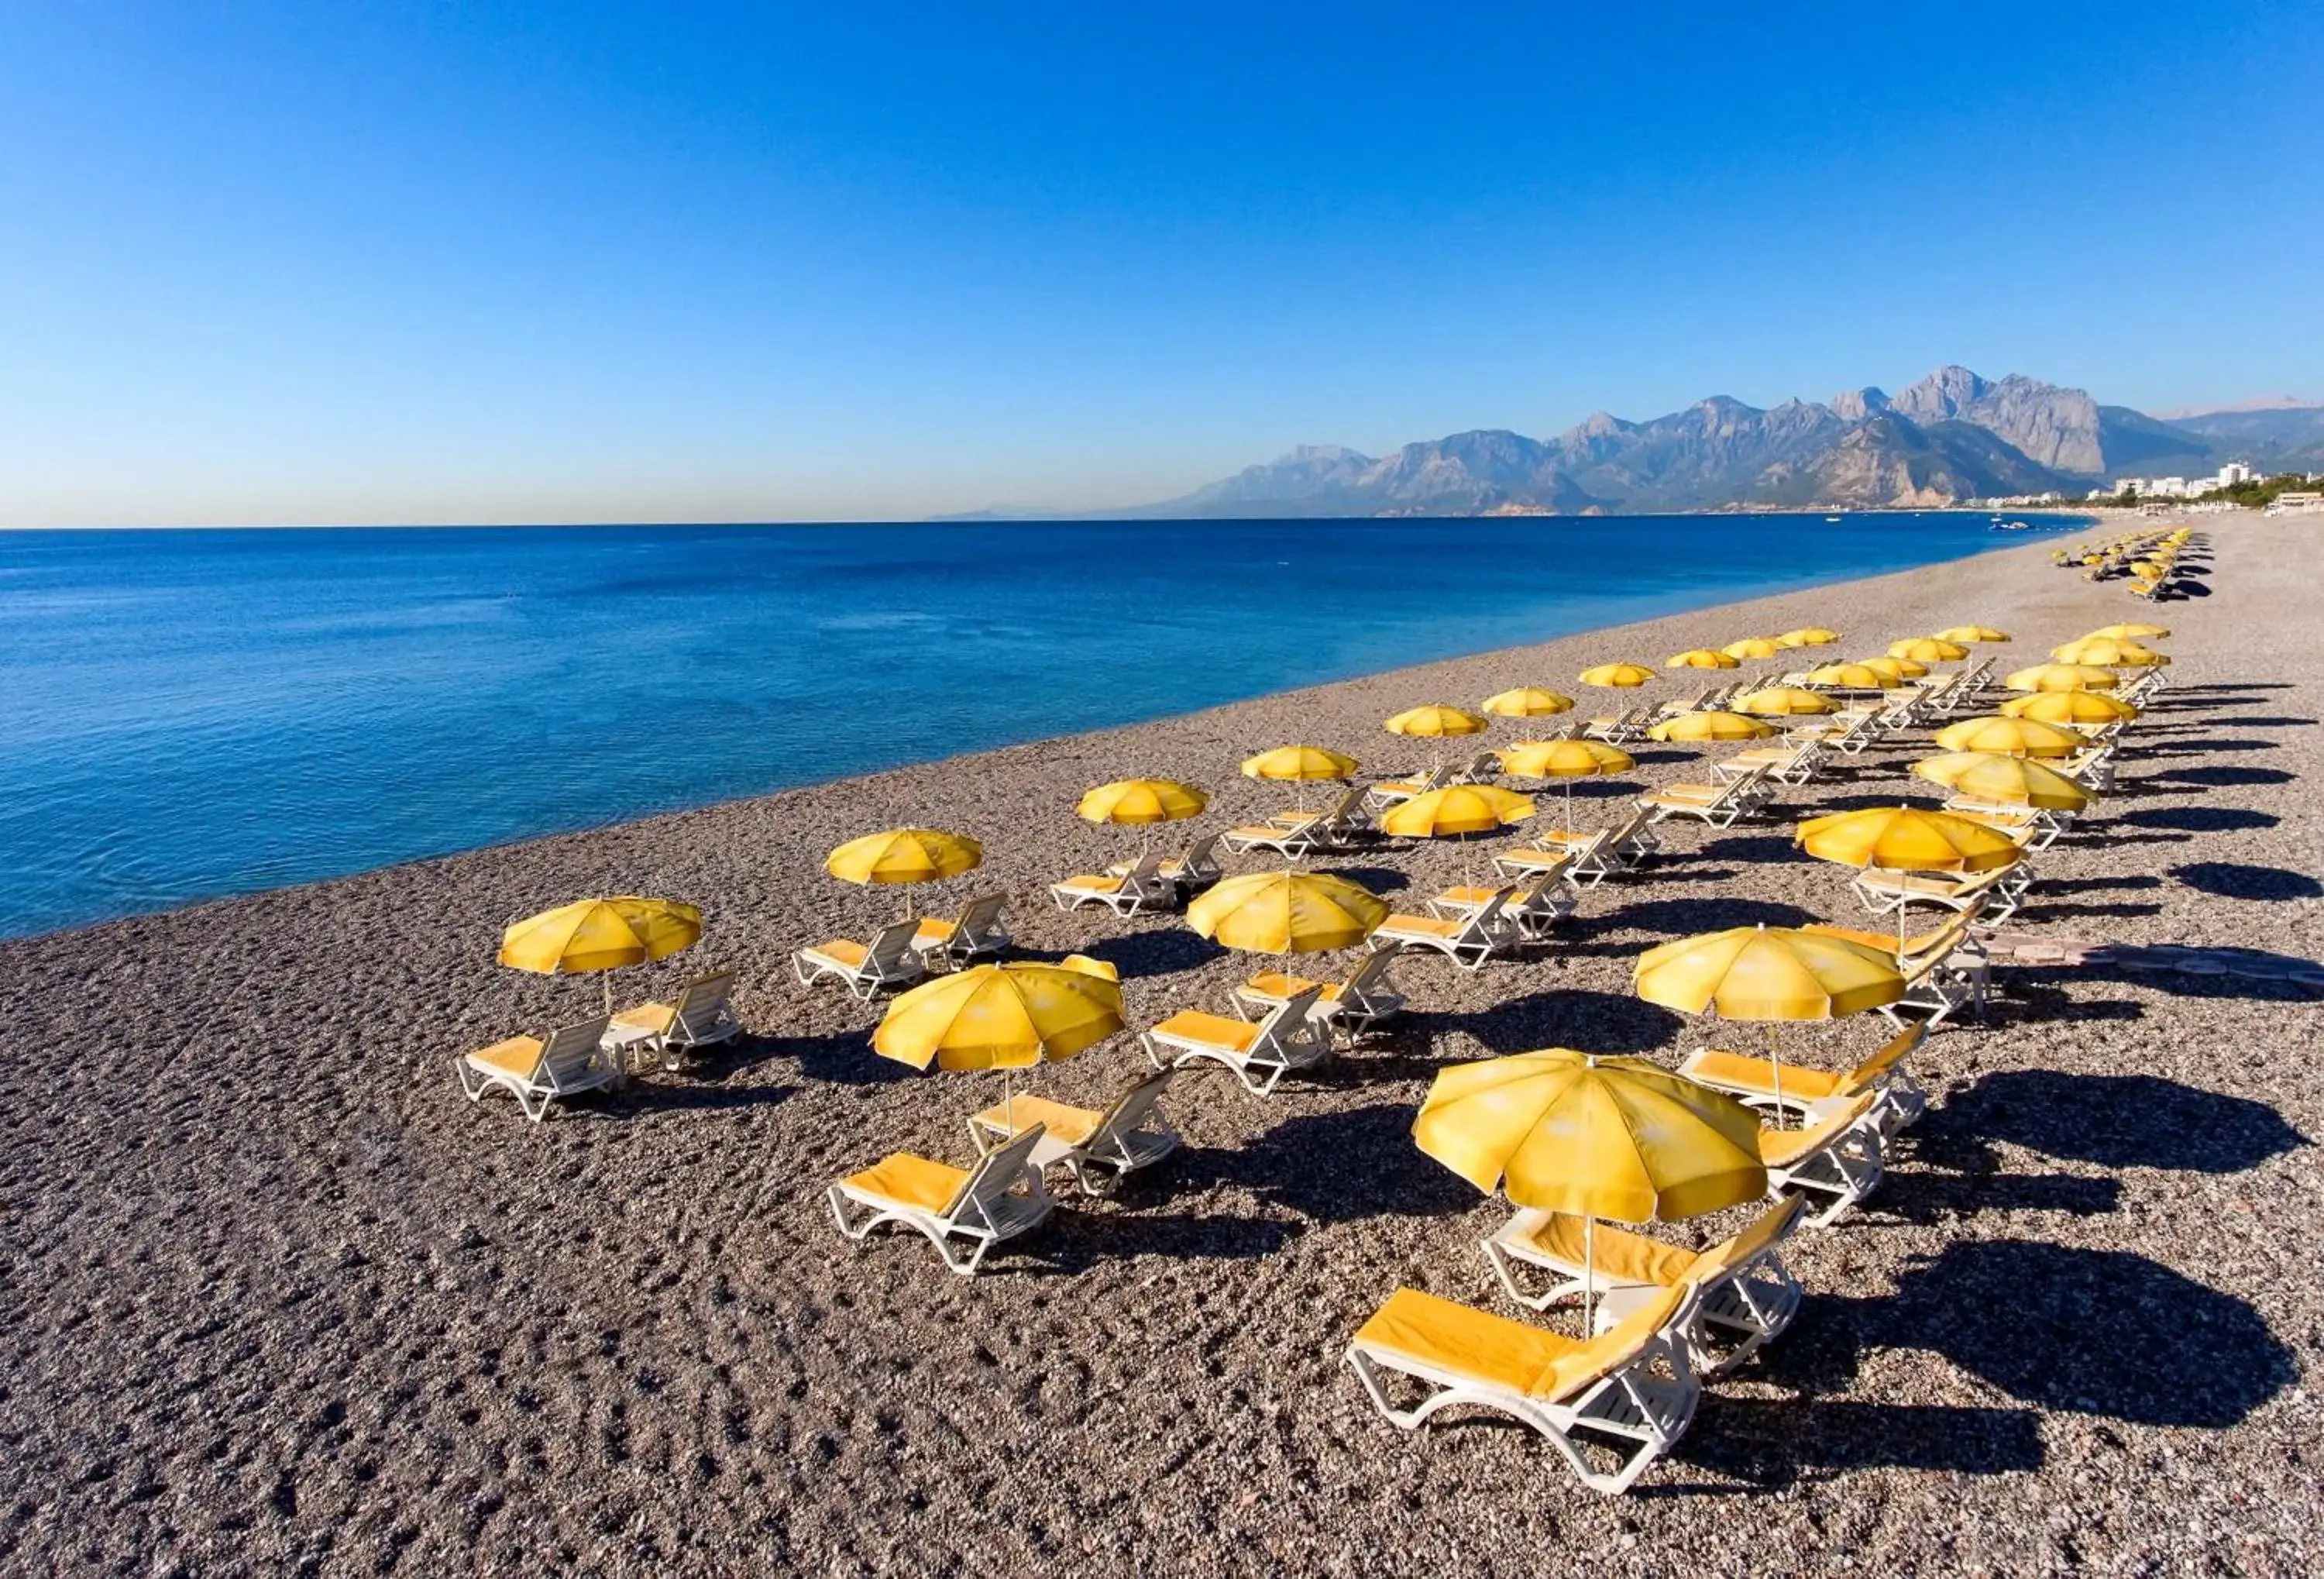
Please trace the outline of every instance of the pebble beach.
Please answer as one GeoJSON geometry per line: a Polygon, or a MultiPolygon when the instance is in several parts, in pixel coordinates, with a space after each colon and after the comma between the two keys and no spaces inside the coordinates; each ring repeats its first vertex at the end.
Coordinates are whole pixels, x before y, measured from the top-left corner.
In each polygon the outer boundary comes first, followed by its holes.
{"type": "MultiPolygon", "coordinates": [[[[2312,1573],[2324,1559],[2319,1167],[2324,840],[2310,798],[2324,770],[2318,522],[2292,517],[2199,522],[2193,596],[2153,605],[2051,565],[2052,538],[1966,559],[610,827],[0,945],[0,1567],[13,1572],[816,1574],[1605,1572],[2312,1573]],[[1142,829],[1091,827],[1071,813],[1086,786],[1134,774],[1181,778],[1214,792],[1204,818],[1150,834],[1171,844],[1315,798],[1236,774],[1241,758],[1293,741],[1350,752],[1370,777],[1542,732],[1514,719],[1445,752],[1381,731],[1392,712],[1532,684],[1575,693],[1590,711],[1692,694],[1720,676],[1679,671],[1637,693],[1581,690],[1579,670],[1817,623],[1846,633],[1836,656],[1972,621],[2011,632],[2004,670],[2101,624],[2146,618],[2170,625],[2171,686],[2128,734],[2116,792],[2051,851],[2010,934],[2067,943],[2081,963],[1997,961],[1989,1014],[1948,1021],[1913,1059],[1932,1102],[1864,1211],[1790,1244],[1808,1298],[1791,1330],[1706,1397],[1680,1448],[1619,1499],[1590,1492],[1533,1434],[1496,1423],[1395,1430],[1341,1361],[1351,1333],[1400,1284],[1508,1314],[1478,1248],[1508,1211],[1414,1149],[1409,1126],[1443,1064],[1550,1046],[1676,1060],[1733,1032],[1639,1001],[1631,965],[1652,944],[1725,926],[1867,921],[1842,871],[1793,849],[1797,817],[1939,795],[1905,771],[1926,735],[1869,751],[1728,831],[1670,823],[1659,861],[1589,893],[1549,945],[1471,975],[1428,958],[1397,967],[1411,1013],[1355,1049],[1259,1099],[1214,1070],[1181,1074],[1164,1102],[1185,1150],[1107,1200],[1066,1199],[1047,1227],[956,1279],[916,1235],[840,1239],[825,1187],[899,1149],[960,1163],[997,1076],[912,1072],[870,1051],[878,1008],[791,976],[797,947],[868,932],[902,900],[825,877],[825,852],[876,828],[933,825],[982,840],[983,868],[911,902],[940,914],[971,891],[1006,890],[1019,958],[1087,954],[1120,967],[1133,1031],[1187,1006],[1215,1010],[1261,962],[1206,943],[1176,917],[1056,911],[1046,885],[1138,853],[1142,829]],[[745,1035],[691,1067],[576,1099],[533,1126],[505,1098],[470,1104],[451,1073],[461,1052],[593,1012],[599,982],[523,977],[493,963],[501,926],[583,893],[691,899],[708,920],[696,950],[613,978],[623,1003],[732,965],[745,1035]]],[[[1374,845],[1324,860],[1404,909],[1484,872],[1491,845],[1374,845]]],[[[1644,745],[1635,773],[1575,789],[1575,822],[1593,827],[1733,748],[1644,745]]],[[[1146,1064],[1128,1034],[1029,1077],[1043,1094],[1099,1106],[1146,1064]]],[[[1786,1057],[1840,1067],[1886,1039],[1871,1017],[1784,1030],[1786,1057]]],[[[1717,1223],[1656,1229],[1699,1243],[1717,1223]]]]}

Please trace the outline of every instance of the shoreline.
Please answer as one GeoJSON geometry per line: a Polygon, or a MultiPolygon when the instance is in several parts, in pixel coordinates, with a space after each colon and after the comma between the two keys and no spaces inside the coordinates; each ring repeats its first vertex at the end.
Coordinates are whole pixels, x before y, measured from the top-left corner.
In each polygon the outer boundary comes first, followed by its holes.
{"type": "MultiPolygon", "coordinates": [[[[1449,663],[1476,662],[1530,652],[1556,642],[1603,636],[1610,640],[1627,631],[1686,616],[1735,611],[1738,618],[1758,605],[1944,565],[1957,565],[2034,545],[2015,533],[1994,533],[1995,541],[1957,557],[1866,577],[1844,575],[1763,584],[1710,604],[1689,601],[1690,589],[1608,600],[1627,612],[1601,623],[1551,631],[1526,641],[1480,648],[1387,669],[1369,669],[1325,678],[1305,685],[1229,697],[1185,709],[1123,719],[1055,734],[1036,734],[941,756],[908,758],[870,771],[802,780],[739,795],[618,814],[601,821],[439,850],[384,863],[284,884],[229,891],[149,910],[134,910],[39,931],[0,934],[0,944],[85,930],[124,921],[200,909],[265,894],[306,890],[369,874],[549,840],[600,834],[632,824],[706,811],[886,774],[970,761],[986,754],[1169,723],[1221,709],[1449,663]],[[1679,606],[1653,609],[1674,601],[1679,606]]],[[[355,527],[344,529],[270,528],[181,530],[291,530],[409,531],[467,530],[463,528],[355,527]]],[[[1135,526],[1133,522],[1032,522],[1011,524],[1135,526]]],[[[486,527],[476,530],[598,530],[594,525],[574,528],[543,525],[517,528],[486,527]]],[[[1982,515],[1984,512],[1890,512],[1982,515]]],[[[829,523],[754,523],[779,526],[805,525],[819,529],[829,523]]],[[[1554,677],[1543,682],[1555,688],[1571,685],[1554,677]]],[[[902,522],[865,524],[919,526],[939,523],[902,522]]],[[[88,530],[177,531],[171,528],[88,530]]],[[[1691,516],[1733,512],[1693,512],[1691,516]]],[[[1576,696],[1577,702],[1589,704],[1589,696],[1576,696]]],[[[1717,593],[1729,589],[1694,589],[1717,593]]]]}
{"type": "MultiPolygon", "coordinates": [[[[2144,1572],[2214,1558],[2254,1571],[2305,1571],[2324,1546],[2312,1474],[2324,1298],[2306,1249],[2324,1229],[2324,1094],[2309,1074],[2322,1002],[2292,983],[2069,967],[1997,967],[1993,1018],[1941,1029],[1913,1062],[1932,1099],[1863,1215],[1786,1247],[1808,1298],[1797,1325],[1705,1403],[1680,1451],[1623,1501],[1591,1495],[1526,1432],[1388,1427],[1340,1361],[1349,1334],[1400,1283],[1508,1314],[1475,1246],[1507,1214],[1410,1145],[1412,1113],[1445,1063],[1554,1044],[1661,1061],[1734,1030],[1644,1004],[1628,984],[1643,947],[1719,926],[1858,920],[1845,873],[1790,850],[1792,819],[1831,807],[1935,799],[1903,771],[1927,740],[1868,757],[1725,833],[1680,824],[1643,876],[1593,891],[1545,950],[1476,974],[1400,964],[1406,1022],[1262,1101],[1213,1075],[1180,1076],[1164,1104],[1186,1149],[1115,1198],[1063,1205],[1043,1233],[956,1279],[913,1237],[842,1242],[821,1196],[829,1181],[899,1149],[959,1162],[998,1077],[909,1073],[866,1047],[878,1011],[791,980],[789,951],[891,917],[904,896],[827,879],[823,853],[876,827],[928,822],[982,839],[984,868],[911,899],[924,914],[1000,887],[1024,958],[1084,951],[1120,967],[1131,1030],[1200,1007],[1268,961],[1222,952],[1169,914],[1127,922],[1054,910],[1042,884],[1301,799],[1235,773],[1241,756],[1296,740],[1351,751],[1370,776],[1533,733],[1514,720],[1467,743],[1397,740],[1379,722],[1401,707],[1533,683],[1569,691],[1579,669],[1819,622],[1846,632],[1840,656],[1969,620],[2012,631],[2005,670],[2100,623],[2152,616],[2174,628],[2172,690],[2134,730],[2107,822],[2051,850],[2017,931],[2324,954],[2319,828],[2305,795],[2324,764],[2324,662],[2305,637],[2324,573],[2298,522],[2196,521],[2217,544],[2210,596],[2153,608],[2048,565],[2049,538],[1923,567],[684,811],[1,943],[0,1204],[14,1275],[0,1289],[0,1354],[19,1475],[0,1557],[26,1569],[570,1565],[616,1573],[1138,1571],[1165,1550],[1194,1572],[1509,1568],[1592,1553],[1619,1571],[1859,1568],[2144,1572]],[[704,944],[613,982],[624,1003],[731,964],[746,1036],[691,1075],[652,1075],[527,1125],[507,1101],[464,1102],[448,1069],[458,1052],[595,1008],[597,983],[519,976],[492,964],[501,923],[593,891],[660,893],[705,905],[704,944]],[[1216,797],[1196,823],[1156,830],[1090,828],[1071,815],[1082,789],[1137,771],[1192,779],[1216,797]]],[[[1476,847],[1370,847],[1333,862],[1404,910],[1476,869],[1476,847]]],[[[1708,753],[1644,746],[1637,773],[1578,787],[1575,821],[1597,826],[1646,786],[1703,777],[1708,753]]],[[[1100,1101],[1144,1064],[1128,1036],[1027,1077],[1063,1101],[1100,1101]]],[[[1886,1039],[1874,1024],[1786,1027],[1785,1057],[1840,1067],[1886,1039]]],[[[1682,670],[1641,691],[1576,693],[1584,709],[1700,690],[1716,677],[1682,670]]]]}

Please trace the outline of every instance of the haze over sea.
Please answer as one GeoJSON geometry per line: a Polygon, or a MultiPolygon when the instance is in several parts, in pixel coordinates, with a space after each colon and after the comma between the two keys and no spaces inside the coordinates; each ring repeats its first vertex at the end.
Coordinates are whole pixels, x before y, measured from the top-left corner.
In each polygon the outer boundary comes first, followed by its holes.
{"type": "MultiPolygon", "coordinates": [[[[1798,586],[1960,557],[2006,543],[1979,515],[1913,515],[1452,519],[1162,523],[0,532],[0,862],[12,875],[0,906],[0,935],[20,935],[1212,705],[1231,699],[1798,586]]],[[[1568,687],[1573,677],[1513,669],[1508,682],[1568,687]]],[[[1382,741],[1319,741],[1369,756],[1382,741]]],[[[1054,815],[1084,786],[1058,784],[1054,815]]]]}

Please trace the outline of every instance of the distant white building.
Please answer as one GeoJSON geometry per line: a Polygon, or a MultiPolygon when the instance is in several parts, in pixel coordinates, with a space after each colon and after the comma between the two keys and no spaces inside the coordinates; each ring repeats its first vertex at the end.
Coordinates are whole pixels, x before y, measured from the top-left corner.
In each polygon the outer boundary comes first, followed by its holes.
{"type": "Polygon", "coordinates": [[[2239,484],[2254,481],[2255,477],[2253,468],[2242,461],[2231,461],[2223,466],[2218,474],[2213,485],[2223,488],[2239,484]]]}

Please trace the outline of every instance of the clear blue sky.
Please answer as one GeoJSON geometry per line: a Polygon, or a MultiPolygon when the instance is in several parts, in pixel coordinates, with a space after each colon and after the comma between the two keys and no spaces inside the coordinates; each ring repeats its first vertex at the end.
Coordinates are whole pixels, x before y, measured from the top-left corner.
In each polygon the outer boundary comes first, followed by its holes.
{"type": "Polygon", "coordinates": [[[1895,389],[1943,361],[2044,377],[2150,409],[2324,389],[2324,35],[2307,5],[12,5],[0,41],[0,523],[865,518],[1010,503],[1073,506],[1164,497],[1305,440],[1381,448],[1472,426],[1554,432],[1596,409],[1647,417],[1718,392],[1762,404],[1874,382],[1895,389]]]}

